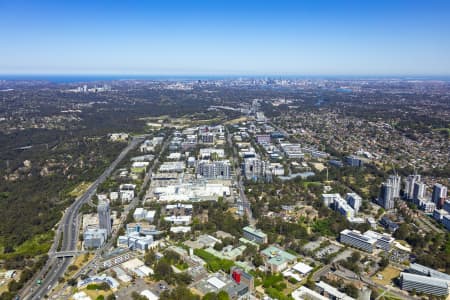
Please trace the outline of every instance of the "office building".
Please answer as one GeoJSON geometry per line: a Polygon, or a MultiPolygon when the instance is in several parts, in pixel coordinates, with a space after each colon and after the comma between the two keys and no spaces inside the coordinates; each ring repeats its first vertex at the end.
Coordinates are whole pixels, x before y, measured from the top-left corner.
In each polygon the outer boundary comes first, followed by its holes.
{"type": "Polygon", "coordinates": [[[144,208],[136,208],[133,214],[133,217],[135,221],[140,221],[144,219],[146,214],[146,210],[142,209],[144,208]]]}
{"type": "Polygon", "coordinates": [[[234,281],[238,284],[244,284],[248,286],[250,291],[254,291],[254,277],[250,274],[246,272],[241,268],[234,266],[230,268],[230,275],[232,280],[234,281]]]}
{"type": "Polygon", "coordinates": [[[357,167],[361,167],[363,166],[363,162],[359,157],[351,155],[352,156],[349,156],[345,157],[345,162],[348,166],[357,167]]]}
{"type": "Polygon", "coordinates": [[[201,148],[199,151],[199,159],[202,160],[217,160],[222,159],[226,156],[225,155],[224,149],[218,148],[201,148]]]}
{"type": "Polygon", "coordinates": [[[197,174],[205,178],[212,179],[220,178],[221,179],[229,179],[231,175],[230,176],[231,168],[229,160],[213,161],[203,160],[198,162],[197,170],[197,174]]]}
{"type": "Polygon", "coordinates": [[[185,163],[182,161],[171,161],[169,162],[165,162],[161,164],[159,168],[159,172],[180,173],[181,173],[184,171],[185,167],[185,163]]]}
{"type": "Polygon", "coordinates": [[[243,161],[245,162],[244,163],[243,168],[244,174],[247,180],[257,180],[257,179],[265,177],[266,171],[266,162],[263,161],[258,158],[248,158],[243,161]]]}
{"type": "Polygon", "coordinates": [[[213,144],[215,139],[215,135],[213,133],[209,132],[205,132],[200,134],[199,139],[203,144],[213,144]]]}
{"type": "Polygon", "coordinates": [[[154,217],[156,213],[154,210],[148,211],[142,208],[136,208],[134,214],[133,212],[133,217],[135,221],[138,221],[145,220],[151,223],[154,221],[154,217]]]}
{"type": "Polygon", "coordinates": [[[353,219],[355,216],[355,211],[339,194],[339,197],[335,198],[334,205],[334,209],[344,216],[349,220],[353,219]]]}
{"type": "Polygon", "coordinates": [[[210,274],[206,277],[204,277],[191,285],[192,289],[199,295],[205,295],[209,293],[219,293],[221,290],[227,293],[230,299],[249,299],[250,287],[242,281],[243,277],[241,273],[235,275],[235,277],[229,275],[222,272],[218,272],[216,273],[210,274]]]}
{"type": "Polygon", "coordinates": [[[360,231],[354,230],[350,230],[346,229],[340,232],[340,242],[365,251],[371,253],[372,253],[376,246],[377,239],[372,238],[364,235],[359,232],[360,231]]]}
{"type": "Polygon", "coordinates": [[[450,213],[450,200],[446,200],[444,203],[443,208],[445,210],[450,213]]]}
{"type": "Polygon", "coordinates": [[[259,244],[266,244],[268,241],[267,235],[265,233],[258,229],[248,226],[247,226],[243,228],[243,232],[244,238],[248,239],[247,240],[255,242],[259,244]]]}
{"type": "Polygon", "coordinates": [[[105,242],[107,239],[107,233],[105,229],[101,229],[94,227],[89,227],[84,231],[83,236],[83,245],[85,249],[97,249],[101,247],[105,242]]]}
{"type": "Polygon", "coordinates": [[[317,292],[310,289],[305,286],[301,286],[301,287],[292,292],[292,298],[295,300],[302,300],[306,299],[315,300],[329,300],[329,298],[324,296],[323,296],[317,292]]]}
{"type": "Polygon", "coordinates": [[[409,291],[413,291],[431,295],[440,296],[447,296],[449,291],[449,286],[448,281],[442,279],[425,276],[409,273],[402,272],[400,275],[400,285],[403,290],[409,291]]]}
{"type": "Polygon", "coordinates": [[[433,201],[436,205],[437,209],[441,209],[443,206],[447,197],[447,187],[441,184],[437,183],[436,183],[433,188],[432,195],[432,203],[433,201]]]}
{"type": "Polygon", "coordinates": [[[189,215],[191,216],[193,212],[193,205],[191,204],[186,204],[179,203],[175,204],[169,204],[165,206],[164,214],[167,215],[184,216],[189,215]]]}
{"type": "Polygon", "coordinates": [[[192,219],[191,216],[184,216],[172,215],[170,216],[165,216],[164,219],[165,221],[170,223],[174,225],[188,225],[190,224],[192,219]]]}
{"type": "Polygon", "coordinates": [[[138,250],[143,252],[149,249],[152,245],[154,241],[152,235],[141,235],[137,232],[131,232],[126,235],[118,237],[117,244],[118,247],[127,248],[131,250],[138,250]]]}
{"type": "Polygon", "coordinates": [[[293,255],[277,247],[273,246],[269,246],[269,247],[260,252],[265,262],[266,270],[274,273],[281,272],[287,268],[289,264],[294,263],[297,258],[293,255]]]}
{"type": "Polygon", "coordinates": [[[420,275],[427,276],[431,277],[445,280],[450,282],[450,275],[425,266],[417,263],[411,263],[408,269],[408,272],[420,275]]]}
{"type": "Polygon", "coordinates": [[[162,234],[163,232],[156,229],[156,227],[157,226],[144,223],[128,223],[126,226],[126,232],[127,234],[138,233],[141,235],[146,235],[146,236],[150,235],[154,236],[162,234]]]}
{"type": "MultiPolygon", "coordinates": [[[[331,207],[349,220],[353,219],[355,216],[355,210],[349,205],[345,199],[343,199],[341,195],[336,193],[337,194],[322,194],[322,199],[325,205],[331,207]]],[[[354,194],[356,198],[360,197],[355,194],[354,194]]]]}
{"type": "Polygon", "coordinates": [[[302,151],[300,144],[282,143],[281,142],[280,147],[288,159],[300,159],[304,158],[304,154],[302,151]]]}
{"type": "Polygon", "coordinates": [[[346,196],[346,200],[350,206],[354,209],[355,213],[358,213],[361,206],[362,200],[362,199],[358,194],[354,193],[347,193],[346,196]]]}
{"type": "Polygon", "coordinates": [[[381,234],[377,232],[369,230],[362,234],[365,236],[376,240],[376,247],[385,251],[390,251],[393,245],[395,240],[391,235],[387,234],[381,234]]]}
{"type": "Polygon", "coordinates": [[[259,135],[256,135],[256,140],[258,144],[270,144],[271,140],[271,136],[268,134],[263,134],[259,135]]]}
{"type": "Polygon", "coordinates": [[[320,291],[323,295],[328,297],[328,299],[345,300],[355,300],[355,299],[340,291],[336,288],[335,287],[328,284],[323,281],[321,281],[315,284],[318,291],[320,291]]]}
{"type": "Polygon", "coordinates": [[[398,229],[399,225],[391,220],[386,216],[383,216],[380,220],[379,222],[383,227],[391,232],[395,232],[398,229]]]}
{"type": "Polygon", "coordinates": [[[111,235],[112,228],[111,215],[109,203],[108,201],[100,201],[97,208],[98,215],[99,221],[99,225],[100,229],[105,229],[108,237],[111,235]]]}
{"type": "Polygon", "coordinates": [[[324,205],[328,207],[333,204],[336,198],[341,197],[340,194],[335,193],[333,194],[322,194],[322,200],[324,205]]]}

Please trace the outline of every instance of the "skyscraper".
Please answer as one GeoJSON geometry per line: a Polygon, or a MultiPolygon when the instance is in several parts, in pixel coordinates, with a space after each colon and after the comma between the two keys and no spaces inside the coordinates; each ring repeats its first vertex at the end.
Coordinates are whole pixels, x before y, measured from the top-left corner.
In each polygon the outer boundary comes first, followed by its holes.
{"type": "Polygon", "coordinates": [[[436,183],[433,188],[432,197],[432,203],[433,201],[436,205],[437,210],[442,208],[447,197],[447,187],[441,184],[437,183],[436,183]]]}
{"type": "Polygon", "coordinates": [[[417,202],[421,199],[423,199],[425,198],[426,186],[424,183],[420,182],[415,182],[413,187],[413,191],[412,198],[415,202],[417,202]]]}
{"type": "Polygon", "coordinates": [[[378,199],[378,204],[384,208],[384,209],[389,210],[394,208],[393,185],[388,181],[389,182],[384,182],[381,187],[380,193],[378,199]]]}
{"type": "Polygon", "coordinates": [[[401,178],[401,176],[395,175],[390,175],[387,182],[391,184],[392,188],[392,198],[399,198],[400,196],[401,178]]]}
{"type": "Polygon", "coordinates": [[[109,203],[108,201],[100,201],[97,208],[98,215],[99,221],[99,225],[100,229],[105,229],[107,233],[107,237],[111,235],[112,228],[111,219],[111,215],[109,203]]]}
{"type": "Polygon", "coordinates": [[[406,178],[405,183],[405,193],[406,199],[410,200],[414,199],[414,187],[416,182],[420,182],[421,178],[421,175],[413,174],[415,175],[410,175],[406,178]]]}

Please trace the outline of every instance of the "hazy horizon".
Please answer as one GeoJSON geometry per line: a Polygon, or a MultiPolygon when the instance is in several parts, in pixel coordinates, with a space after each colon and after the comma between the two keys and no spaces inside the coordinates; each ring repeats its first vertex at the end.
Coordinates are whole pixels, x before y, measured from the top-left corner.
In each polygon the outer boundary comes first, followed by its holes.
{"type": "Polygon", "coordinates": [[[262,2],[258,1],[178,1],[156,2],[141,1],[121,2],[58,1],[0,1],[0,32],[5,45],[0,50],[0,74],[67,74],[118,75],[122,74],[170,76],[178,75],[215,76],[324,76],[450,76],[450,39],[444,37],[450,36],[450,2],[442,0],[422,1],[403,0],[395,1],[382,0],[373,2],[350,0],[344,2],[327,0],[262,2]]]}

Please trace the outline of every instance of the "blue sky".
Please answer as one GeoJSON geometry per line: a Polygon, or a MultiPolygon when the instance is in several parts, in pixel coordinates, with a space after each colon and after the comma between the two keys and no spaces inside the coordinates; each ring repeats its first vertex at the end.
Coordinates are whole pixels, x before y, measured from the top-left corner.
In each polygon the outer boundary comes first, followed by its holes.
{"type": "Polygon", "coordinates": [[[233,0],[187,1],[124,1],[66,1],[45,1],[0,0],[0,74],[161,74],[314,75],[450,75],[450,1],[378,0],[357,0],[237,1],[233,0]]]}

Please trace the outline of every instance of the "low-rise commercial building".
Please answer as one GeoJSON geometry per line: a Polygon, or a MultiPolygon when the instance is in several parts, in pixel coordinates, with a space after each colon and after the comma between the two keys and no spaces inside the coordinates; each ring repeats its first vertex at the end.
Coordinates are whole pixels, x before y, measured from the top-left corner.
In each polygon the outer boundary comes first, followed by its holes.
{"type": "Polygon", "coordinates": [[[162,187],[158,187],[154,189],[154,193],[160,202],[187,202],[210,201],[217,201],[219,197],[225,197],[231,195],[230,187],[222,184],[209,183],[201,182],[195,183],[188,183],[176,184],[162,187]]]}
{"type": "Polygon", "coordinates": [[[376,246],[376,244],[377,240],[373,238],[366,236],[362,234],[358,231],[356,230],[352,230],[346,229],[340,232],[340,242],[354,247],[363,250],[367,252],[372,253],[376,246]]]}
{"type": "Polygon", "coordinates": [[[305,286],[301,286],[301,287],[292,292],[292,298],[295,300],[303,300],[307,299],[316,300],[329,300],[329,298],[324,296],[323,296],[315,291],[314,291],[310,289],[305,286]]]}
{"type": "Polygon", "coordinates": [[[105,229],[98,228],[92,227],[88,227],[83,234],[83,240],[84,244],[83,244],[85,249],[95,249],[99,248],[104,244],[107,239],[107,230],[105,229]]]}
{"type": "Polygon", "coordinates": [[[376,240],[376,247],[385,251],[390,251],[393,245],[395,240],[391,235],[387,234],[381,234],[377,232],[369,230],[362,234],[367,237],[372,238],[376,240]]]}
{"type": "Polygon", "coordinates": [[[171,215],[173,216],[168,216],[164,217],[164,220],[174,225],[189,225],[191,222],[191,216],[179,216],[171,215]]]}
{"type": "Polygon", "coordinates": [[[147,250],[152,246],[154,239],[153,241],[153,236],[149,235],[141,235],[137,232],[133,232],[123,236],[119,236],[117,241],[118,247],[122,247],[131,249],[132,250],[146,251],[147,250]]]}
{"type": "Polygon", "coordinates": [[[442,279],[450,282],[450,275],[447,274],[425,266],[417,263],[411,263],[408,269],[408,273],[412,273],[425,276],[442,279]]]}
{"type": "Polygon", "coordinates": [[[323,295],[328,296],[329,299],[350,300],[354,300],[354,298],[353,298],[342,292],[341,292],[336,288],[322,281],[321,281],[317,283],[316,282],[316,287],[320,290],[323,295]]]}
{"type": "Polygon", "coordinates": [[[281,272],[287,268],[289,264],[291,264],[296,261],[296,256],[293,255],[275,246],[269,246],[269,247],[261,251],[261,254],[264,259],[267,271],[274,273],[281,272]]]}
{"type": "Polygon", "coordinates": [[[246,239],[257,243],[259,244],[263,244],[267,243],[268,239],[266,234],[260,230],[258,229],[256,229],[250,226],[247,226],[243,228],[243,234],[246,239]]]}
{"type": "Polygon", "coordinates": [[[449,291],[449,285],[448,281],[442,279],[425,276],[409,273],[402,272],[400,275],[400,285],[403,290],[419,292],[432,295],[439,296],[444,296],[448,295],[449,291]]]}

